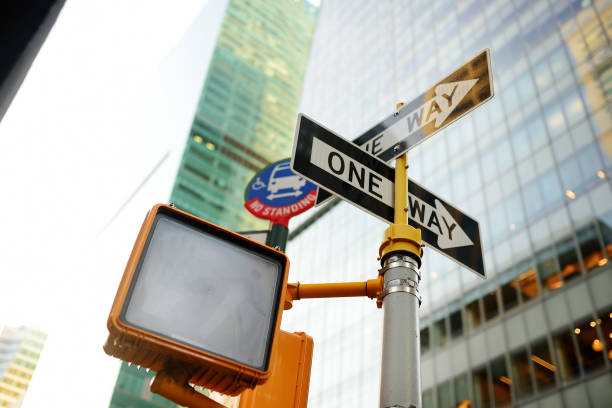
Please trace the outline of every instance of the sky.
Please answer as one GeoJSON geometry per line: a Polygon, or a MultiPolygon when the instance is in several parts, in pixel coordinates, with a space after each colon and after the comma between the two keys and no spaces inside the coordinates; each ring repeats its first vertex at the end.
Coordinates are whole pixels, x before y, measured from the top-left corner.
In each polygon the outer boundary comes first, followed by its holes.
{"type": "Polygon", "coordinates": [[[83,0],[67,2],[0,125],[0,325],[38,327],[49,334],[22,407],[108,407],[120,361],[103,353],[102,347],[107,335],[106,320],[132,246],[146,213],[154,204],[168,200],[227,0],[182,0],[178,2],[155,0],[83,0]]]}

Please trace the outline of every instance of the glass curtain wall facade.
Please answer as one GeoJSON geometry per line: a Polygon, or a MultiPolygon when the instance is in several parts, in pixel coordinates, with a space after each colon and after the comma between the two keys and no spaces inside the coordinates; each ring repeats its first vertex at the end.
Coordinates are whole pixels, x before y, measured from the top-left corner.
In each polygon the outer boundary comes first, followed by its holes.
{"type": "Polygon", "coordinates": [[[267,226],[244,210],[244,188],[255,173],[271,163],[290,156],[296,113],[302,88],[302,82],[308,58],[317,9],[306,1],[283,0],[271,2],[263,0],[230,0],[221,28],[171,197],[177,207],[233,230],[251,230],[267,226]]]}
{"type": "Polygon", "coordinates": [[[25,327],[5,327],[0,334],[0,407],[20,407],[39,359],[42,350],[47,337],[46,334],[38,330],[25,327]]]}
{"type": "MultiPolygon", "coordinates": [[[[327,1],[322,6],[305,81],[301,110],[348,139],[356,137],[393,111],[397,102],[411,100],[485,48],[491,48],[495,98],[408,152],[409,176],[480,221],[487,281],[425,247],[422,272],[421,340],[423,407],[608,407],[612,402],[612,163],[612,2],[608,0],[517,0],[327,1]]],[[[316,339],[309,400],[313,407],[378,407],[383,312],[369,299],[299,300],[283,317],[284,330],[305,331],[316,339]]],[[[342,201],[318,213],[301,215],[287,248],[292,263],[290,280],[304,283],[366,280],[377,276],[379,247],[386,224],[342,201]]]]}

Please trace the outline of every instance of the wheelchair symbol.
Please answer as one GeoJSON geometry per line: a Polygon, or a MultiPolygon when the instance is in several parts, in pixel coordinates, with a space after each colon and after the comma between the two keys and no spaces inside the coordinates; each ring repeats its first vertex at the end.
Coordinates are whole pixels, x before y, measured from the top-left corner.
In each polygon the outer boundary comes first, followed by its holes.
{"type": "Polygon", "coordinates": [[[258,176],[256,180],[253,184],[252,187],[254,190],[259,190],[266,187],[266,184],[262,182],[260,178],[258,176]]]}

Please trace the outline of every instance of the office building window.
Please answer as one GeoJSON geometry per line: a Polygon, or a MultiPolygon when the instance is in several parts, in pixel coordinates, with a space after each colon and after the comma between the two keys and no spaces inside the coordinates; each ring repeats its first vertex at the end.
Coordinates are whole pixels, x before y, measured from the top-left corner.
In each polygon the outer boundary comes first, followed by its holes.
{"type": "Polygon", "coordinates": [[[601,325],[601,330],[602,330],[606,346],[607,354],[608,359],[612,361],[612,307],[601,310],[598,314],[598,318],[597,322],[601,325]]]}
{"type": "MultiPolygon", "coordinates": [[[[449,317],[450,325],[450,334],[451,338],[457,338],[463,334],[463,322],[461,313],[461,309],[457,309],[451,313],[449,317]]],[[[455,307],[459,307],[458,303],[455,307]]]]}
{"type": "Polygon", "coordinates": [[[509,406],[511,403],[511,381],[509,377],[506,365],[506,361],[504,356],[500,356],[491,362],[491,375],[493,383],[493,389],[495,405],[497,408],[509,406]]]}
{"type": "Polygon", "coordinates": [[[445,322],[445,318],[441,318],[441,319],[433,323],[432,328],[433,345],[436,347],[440,347],[444,345],[447,340],[447,336],[445,322]]]}
{"type": "Polygon", "coordinates": [[[498,291],[494,290],[483,297],[483,302],[484,312],[486,320],[490,320],[498,316],[499,310],[497,299],[497,292],[498,291]]]}
{"type": "Polygon", "coordinates": [[[559,371],[561,381],[568,382],[580,376],[580,369],[578,360],[573,343],[572,336],[568,330],[564,328],[552,334],[553,350],[559,371]]]}
{"type": "Polygon", "coordinates": [[[479,327],[482,321],[480,314],[479,299],[477,299],[466,305],[466,326],[471,329],[479,327]]]}
{"type": "Polygon", "coordinates": [[[602,341],[598,336],[596,328],[598,322],[589,316],[575,321],[575,330],[574,328],[575,337],[577,341],[582,364],[585,373],[588,374],[593,372],[603,367],[604,363],[602,351],[603,347],[602,341]]]}
{"type": "Polygon", "coordinates": [[[597,231],[594,225],[590,225],[577,232],[577,237],[583,258],[585,268],[587,272],[593,270],[599,266],[605,256],[599,243],[597,231]]]}
{"type": "Polygon", "coordinates": [[[456,407],[468,407],[469,401],[468,379],[468,375],[469,374],[465,373],[458,376],[454,378],[454,389],[455,401],[456,407]]]}
{"type": "Polygon", "coordinates": [[[427,352],[431,349],[430,348],[429,327],[426,327],[420,330],[420,336],[421,352],[422,354],[427,352]]]}
{"type": "Polygon", "coordinates": [[[558,273],[556,258],[554,250],[551,247],[538,252],[536,255],[536,264],[539,276],[542,283],[542,287],[547,290],[552,291],[560,288],[563,284],[560,276],[558,273]]]}
{"type": "Polygon", "coordinates": [[[522,301],[525,302],[535,298],[539,295],[539,290],[537,281],[536,272],[534,268],[529,268],[518,276],[519,291],[522,301]]]}
{"type": "Polygon", "coordinates": [[[451,402],[451,398],[450,381],[445,382],[437,385],[438,407],[450,407],[452,406],[451,402]]]}
{"type": "Polygon", "coordinates": [[[546,338],[542,338],[532,343],[531,350],[531,359],[533,362],[534,373],[538,390],[540,393],[555,386],[555,378],[554,374],[557,368],[552,364],[552,360],[548,344],[546,338]]]}
{"type": "Polygon", "coordinates": [[[570,237],[559,242],[557,242],[556,247],[559,261],[559,265],[563,279],[563,281],[568,281],[579,276],[581,271],[579,262],[573,239],[570,237]]]}
{"type": "Polygon", "coordinates": [[[486,367],[483,366],[473,370],[472,375],[473,391],[474,403],[473,408],[487,408],[491,407],[489,384],[488,382],[487,375],[486,367]]]}
{"type": "Polygon", "coordinates": [[[433,398],[432,391],[433,390],[429,389],[423,392],[422,399],[422,404],[423,408],[434,408],[434,403],[433,398]]]}
{"type": "Polygon", "coordinates": [[[518,305],[517,284],[517,280],[512,280],[504,284],[501,288],[502,302],[504,311],[508,311],[518,305]]]}
{"type": "Polygon", "coordinates": [[[520,349],[511,353],[512,377],[512,383],[514,387],[517,399],[521,399],[529,396],[533,394],[532,377],[530,365],[527,357],[527,353],[525,349],[520,349]]]}

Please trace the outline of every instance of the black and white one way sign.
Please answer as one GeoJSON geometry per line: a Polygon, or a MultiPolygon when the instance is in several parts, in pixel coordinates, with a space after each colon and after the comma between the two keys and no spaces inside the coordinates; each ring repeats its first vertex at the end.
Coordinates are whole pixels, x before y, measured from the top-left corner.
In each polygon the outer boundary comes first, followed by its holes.
{"type": "MultiPolygon", "coordinates": [[[[293,171],[384,221],[390,223],[394,223],[394,169],[356,145],[348,141],[303,115],[299,113],[294,144],[291,165],[293,171]]],[[[409,179],[407,213],[410,225],[422,229],[422,238],[428,245],[456,261],[480,276],[485,277],[479,227],[477,222],[413,181],[409,179]]]]}
{"type": "Polygon", "coordinates": [[[298,174],[341,197],[364,210],[386,222],[393,222],[394,210],[394,169],[349,141],[339,136],[302,114],[298,114],[291,164],[292,170],[298,174]]]}

